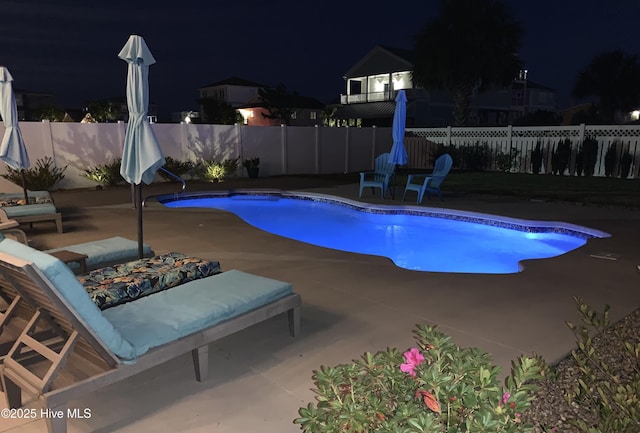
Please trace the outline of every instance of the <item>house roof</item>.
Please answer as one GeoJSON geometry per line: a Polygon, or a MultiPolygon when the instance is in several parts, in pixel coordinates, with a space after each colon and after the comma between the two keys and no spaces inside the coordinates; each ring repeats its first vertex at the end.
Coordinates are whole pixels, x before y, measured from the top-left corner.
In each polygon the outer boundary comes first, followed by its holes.
{"type": "Polygon", "coordinates": [[[405,71],[413,69],[413,53],[408,50],[388,47],[386,46],[377,45],[350,69],[345,73],[344,78],[351,78],[379,74],[405,71]]]}
{"type": "Polygon", "coordinates": [[[392,53],[398,57],[405,60],[407,62],[413,64],[415,57],[414,51],[412,50],[382,45],[380,47],[392,53]]]}
{"type": "Polygon", "coordinates": [[[250,87],[257,87],[259,88],[268,87],[268,86],[258,83],[244,79],[239,77],[233,76],[220,81],[215,82],[204,86],[200,87],[200,89],[204,88],[220,86],[225,85],[230,85],[250,87]]]}

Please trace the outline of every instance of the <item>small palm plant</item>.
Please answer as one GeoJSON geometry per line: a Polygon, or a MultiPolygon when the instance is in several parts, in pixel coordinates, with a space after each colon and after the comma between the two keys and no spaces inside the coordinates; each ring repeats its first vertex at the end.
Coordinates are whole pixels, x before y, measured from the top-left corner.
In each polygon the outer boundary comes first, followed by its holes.
{"type": "Polygon", "coordinates": [[[98,183],[103,186],[108,187],[115,186],[126,181],[124,179],[120,174],[121,162],[121,158],[115,158],[105,164],[85,169],[83,176],[98,183]]]}

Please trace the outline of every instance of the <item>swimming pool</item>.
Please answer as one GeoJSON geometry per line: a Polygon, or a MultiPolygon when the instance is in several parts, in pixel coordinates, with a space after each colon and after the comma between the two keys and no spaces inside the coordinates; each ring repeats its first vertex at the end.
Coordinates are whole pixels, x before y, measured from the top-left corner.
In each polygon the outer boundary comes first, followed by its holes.
{"type": "Polygon", "coordinates": [[[217,193],[204,193],[160,197],[159,201],[166,206],[174,208],[197,207],[213,208],[232,212],[248,223],[267,232],[315,245],[350,252],[387,257],[399,267],[419,271],[502,274],[521,271],[521,260],[554,257],[583,246],[590,237],[608,237],[607,233],[565,223],[520,220],[476,213],[410,206],[375,206],[327,195],[278,191],[229,191],[217,193]]]}

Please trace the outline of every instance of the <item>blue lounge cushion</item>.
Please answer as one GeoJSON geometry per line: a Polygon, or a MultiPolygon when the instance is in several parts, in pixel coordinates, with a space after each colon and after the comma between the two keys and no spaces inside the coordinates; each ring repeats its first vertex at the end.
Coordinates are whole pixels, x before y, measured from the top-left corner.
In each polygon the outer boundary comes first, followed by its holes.
{"type": "Polygon", "coordinates": [[[57,258],[18,242],[5,238],[0,243],[0,251],[5,252],[21,259],[31,262],[44,274],[87,325],[108,348],[116,355],[123,360],[135,361],[136,353],[134,348],[114,327],[101,313],[68,266],[57,258]]]}
{"type": "MultiPolygon", "coordinates": [[[[86,264],[88,268],[92,268],[102,263],[113,263],[125,261],[138,257],[138,242],[122,237],[117,236],[109,238],[77,244],[67,246],[48,250],[45,252],[55,252],[65,250],[87,255],[86,264]]],[[[143,253],[146,257],[152,254],[150,245],[143,244],[143,253]]],[[[69,263],[77,267],[77,263],[69,263]]]]}
{"type": "Polygon", "coordinates": [[[202,279],[192,281],[162,292],[105,310],[103,314],[113,325],[133,346],[138,356],[153,348],[214,325],[222,321],[241,314],[292,293],[292,284],[235,270],[231,270],[202,279]]]}
{"type": "Polygon", "coordinates": [[[57,210],[52,203],[46,203],[42,204],[34,204],[15,206],[3,207],[3,209],[9,218],[21,217],[22,216],[41,215],[56,214],[57,210]]]}

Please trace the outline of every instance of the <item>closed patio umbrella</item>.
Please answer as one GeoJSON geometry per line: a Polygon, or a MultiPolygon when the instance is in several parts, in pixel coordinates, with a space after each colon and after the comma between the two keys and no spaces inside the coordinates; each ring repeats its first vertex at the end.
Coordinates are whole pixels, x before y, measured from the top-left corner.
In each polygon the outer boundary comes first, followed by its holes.
{"type": "Polygon", "coordinates": [[[12,168],[21,172],[25,203],[28,204],[28,198],[24,170],[30,166],[29,158],[18,123],[18,118],[16,102],[12,87],[13,78],[6,67],[0,65],[0,116],[2,117],[5,130],[3,138],[0,147],[0,158],[8,165],[12,168]]]}
{"type": "Polygon", "coordinates": [[[124,179],[136,187],[135,199],[138,216],[138,252],[140,259],[143,255],[142,192],[142,182],[149,184],[154,180],[157,170],[166,163],[156,137],[148,121],[147,116],[149,99],[148,78],[149,65],[154,64],[155,60],[142,37],[138,35],[131,35],[118,56],[128,63],[128,68],[126,92],[129,115],[124,141],[122,162],[120,172],[124,179]]]}
{"type": "MultiPolygon", "coordinates": [[[[407,153],[404,144],[404,139],[406,120],[406,108],[407,98],[404,90],[399,90],[396,99],[396,106],[393,119],[392,132],[393,144],[390,153],[390,162],[396,165],[405,165],[407,162],[407,153]]],[[[395,170],[394,173],[394,179],[393,198],[395,195],[395,170]]]]}

